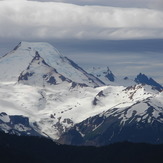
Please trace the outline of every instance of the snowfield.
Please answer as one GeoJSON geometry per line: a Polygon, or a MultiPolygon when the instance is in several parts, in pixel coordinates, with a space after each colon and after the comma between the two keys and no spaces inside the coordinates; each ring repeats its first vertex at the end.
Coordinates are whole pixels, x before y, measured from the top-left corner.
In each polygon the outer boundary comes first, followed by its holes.
{"type": "MultiPolygon", "coordinates": [[[[79,123],[88,118],[108,111],[114,108],[120,108],[116,112],[120,114],[128,107],[133,106],[127,113],[126,115],[122,114],[121,117],[124,116],[123,121],[130,118],[135,110],[139,115],[145,114],[147,108],[148,108],[147,104],[143,102],[139,104],[138,102],[146,99],[151,98],[152,105],[158,108],[153,114],[154,117],[157,118],[160,111],[159,107],[163,107],[163,98],[162,93],[151,91],[146,92],[143,86],[139,85],[132,89],[127,90],[126,87],[120,86],[106,86],[95,88],[89,87],[79,88],[81,87],[71,88],[70,84],[62,84],[47,88],[25,85],[17,83],[5,83],[0,83],[0,112],[4,112],[10,115],[22,115],[28,117],[32,126],[33,123],[37,123],[39,127],[38,131],[42,134],[44,133],[54,139],[58,139],[61,133],[65,131],[71,127],[75,124],[79,123]],[[63,131],[58,131],[59,124],[63,131]],[[103,96],[98,95],[102,90],[103,96]],[[96,105],[92,102],[97,99],[96,105]],[[58,123],[58,125],[54,125],[58,123]]],[[[8,121],[3,118],[2,121],[8,121]]]]}

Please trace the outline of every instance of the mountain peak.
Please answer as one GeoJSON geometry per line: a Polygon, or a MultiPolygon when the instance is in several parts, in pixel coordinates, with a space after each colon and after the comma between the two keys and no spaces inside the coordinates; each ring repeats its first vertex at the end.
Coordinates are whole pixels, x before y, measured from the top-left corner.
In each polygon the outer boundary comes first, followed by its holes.
{"type": "Polygon", "coordinates": [[[109,67],[107,67],[107,71],[105,77],[107,78],[112,82],[114,82],[115,81],[115,77],[111,70],[110,71],[109,67]]]}
{"type": "Polygon", "coordinates": [[[22,41],[15,47],[20,47],[24,48],[25,47],[32,47],[30,48],[35,47],[46,47],[44,46],[48,47],[46,46],[53,48],[54,48],[50,43],[46,42],[32,42],[22,41]]]}
{"type": "Polygon", "coordinates": [[[110,84],[115,81],[115,76],[112,72],[108,66],[106,67],[93,67],[87,71],[101,80],[106,84],[110,84]]]}
{"type": "Polygon", "coordinates": [[[135,82],[139,84],[145,84],[150,85],[154,87],[159,90],[162,89],[163,89],[163,87],[161,85],[151,78],[147,77],[145,74],[139,73],[135,79],[135,82]]]}
{"type": "Polygon", "coordinates": [[[30,42],[22,41],[13,49],[16,50],[26,50],[31,51],[46,52],[48,49],[48,52],[52,53],[53,55],[57,55],[61,56],[63,55],[59,53],[59,51],[50,44],[46,42],[30,42]]]}
{"type": "Polygon", "coordinates": [[[89,86],[97,86],[104,85],[104,83],[98,79],[93,76],[89,74],[80,67],[75,63],[66,57],[65,57],[61,54],[60,54],[58,50],[48,43],[44,42],[27,42],[21,41],[14,49],[14,50],[7,54],[3,57],[0,60],[0,71],[1,77],[0,75],[0,80],[4,82],[8,81],[17,82],[18,79],[21,73],[25,71],[30,64],[33,59],[39,56],[35,55],[38,54],[43,59],[46,64],[52,68],[53,68],[60,74],[66,78],[76,83],[85,84],[89,86]]]}

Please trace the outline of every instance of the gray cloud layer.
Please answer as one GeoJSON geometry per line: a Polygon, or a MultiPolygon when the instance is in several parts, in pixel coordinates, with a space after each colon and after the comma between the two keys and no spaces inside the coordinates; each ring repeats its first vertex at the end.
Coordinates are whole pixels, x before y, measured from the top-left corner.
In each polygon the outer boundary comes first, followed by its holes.
{"type": "Polygon", "coordinates": [[[83,66],[94,65],[98,65],[102,66],[105,65],[110,66],[115,74],[124,75],[135,75],[140,72],[145,73],[163,83],[162,72],[163,67],[162,63],[163,57],[163,45],[162,47],[163,39],[159,41],[159,38],[163,38],[163,13],[162,8],[163,0],[90,0],[50,0],[46,0],[43,4],[42,0],[35,1],[19,0],[0,0],[0,56],[11,50],[20,40],[35,41],[48,41],[57,48],[64,54],[83,66]],[[117,6],[119,7],[99,6],[91,6],[93,5],[106,5],[117,6]],[[142,40],[151,38],[156,38],[156,40],[142,40]],[[55,3],[60,2],[68,2],[66,3],[55,3]],[[126,39],[133,39],[134,41],[128,40],[126,39]],[[66,4],[68,3],[75,3],[73,4],[66,4]],[[117,41],[122,39],[124,41],[117,41]]]}
{"type": "Polygon", "coordinates": [[[71,4],[51,2],[38,2],[22,0],[7,0],[3,1],[0,1],[0,38],[12,38],[27,39],[41,38],[64,39],[68,39],[72,38],[79,39],[102,39],[106,40],[113,39],[133,39],[156,38],[163,38],[163,12],[158,10],[134,8],[122,8],[95,6],[80,6],[71,4]]]}
{"type": "Polygon", "coordinates": [[[161,0],[32,0],[34,1],[38,1],[45,2],[49,1],[50,2],[62,2],[75,4],[82,5],[105,5],[117,7],[131,7],[146,8],[163,9],[163,1],[161,0]]]}

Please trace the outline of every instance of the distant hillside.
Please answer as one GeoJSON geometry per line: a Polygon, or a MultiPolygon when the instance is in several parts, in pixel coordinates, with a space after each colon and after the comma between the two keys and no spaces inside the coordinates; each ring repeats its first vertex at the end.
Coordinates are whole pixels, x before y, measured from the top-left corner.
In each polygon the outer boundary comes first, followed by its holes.
{"type": "Polygon", "coordinates": [[[121,162],[130,163],[155,163],[159,162],[162,158],[163,149],[163,145],[158,145],[140,144],[142,143],[137,144],[126,142],[113,144],[108,146],[102,147],[78,147],[62,145],[58,145],[51,140],[43,138],[35,137],[21,136],[11,135],[5,134],[0,132],[0,162],[5,163],[123,163],[121,162]]]}

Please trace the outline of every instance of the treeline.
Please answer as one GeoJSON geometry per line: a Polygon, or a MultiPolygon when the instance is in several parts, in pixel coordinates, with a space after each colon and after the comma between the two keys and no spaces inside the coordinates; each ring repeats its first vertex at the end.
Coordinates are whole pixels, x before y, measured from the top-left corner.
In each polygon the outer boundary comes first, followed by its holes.
{"type": "Polygon", "coordinates": [[[156,163],[163,159],[163,145],[155,145],[139,143],[138,144],[126,142],[113,144],[108,146],[102,147],[81,147],[62,145],[57,144],[51,140],[45,138],[22,136],[9,135],[4,133],[0,132],[0,162],[5,163],[124,163],[156,163]]]}

